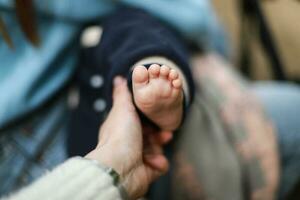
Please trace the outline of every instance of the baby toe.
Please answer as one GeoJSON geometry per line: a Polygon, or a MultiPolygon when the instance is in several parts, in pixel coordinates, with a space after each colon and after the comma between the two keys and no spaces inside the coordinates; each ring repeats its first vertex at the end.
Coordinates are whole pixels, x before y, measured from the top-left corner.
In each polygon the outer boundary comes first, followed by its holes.
{"type": "Polygon", "coordinates": [[[148,72],[149,70],[149,77],[152,78],[157,78],[159,76],[160,70],[160,66],[157,64],[153,64],[149,67],[148,72]]]}
{"type": "Polygon", "coordinates": [[[147,69],[145,68],[147,67],[141,66],[136,66],[133,71],[133,73],[132,78],[134,83],[147,83],[149,79],[149,74],[147,69]]]}
{"type": "Polygon", "coordinates": [[[172,86],[177,89],[181,89],[182,85],[182,83],[181,79],[178,78],[172,81],[172,86]]]}
{"type": "Polygon", "coordinates": [[[175,69],[171,69],[169,75],[169,80],[173,80],[177,79],[179,75],[177,71],[175,69]]]}
{"type": "Polygon", "coordinates": [[[163,77],[168,77],[168,76],[170,72],[170,70],[168,66],[164,65],[163,64],[160,68],[160,75],[163,77]]]}

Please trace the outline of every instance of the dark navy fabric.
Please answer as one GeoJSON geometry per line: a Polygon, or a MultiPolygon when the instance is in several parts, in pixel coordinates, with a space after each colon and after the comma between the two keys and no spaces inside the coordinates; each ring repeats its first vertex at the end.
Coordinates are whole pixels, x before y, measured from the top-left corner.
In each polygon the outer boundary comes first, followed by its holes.
{"type": "Polygon", "coordinates": [[[130,8],[121,8],[105,19],[102,25],[103,31],[100,43],[96,46],[92,48],[82,50],[82,57],[79,65],[76,79],[80,89],[80,102],[78,108],[73,112],[69,134],[73,136],[68,138],[68,150],[70,156],[79,155],[84,155],[95,147],[97,140],[99,126],[112,105],[112,80],[117,75],[121,75],[127,77],[131,67],[137,62],[142,59],[149,56],[163,56],[177,64],[183,72],[187,80],[190,91],[190,98],[188,102],[192,102],[194,87],[192,76],[189,69],[188,54],[186,48],[174,31],[160,23],[159,21],[142,10],[130,8]],[[89,84],[89,78],[96,74],[101,74],[104,78],[105,86],[100,89],[91,88],[89,84]],[[93,103],[97,98],[101,98],[105,99],[106,105],[106,112],[95,112],[93,109],[93,103]]]}

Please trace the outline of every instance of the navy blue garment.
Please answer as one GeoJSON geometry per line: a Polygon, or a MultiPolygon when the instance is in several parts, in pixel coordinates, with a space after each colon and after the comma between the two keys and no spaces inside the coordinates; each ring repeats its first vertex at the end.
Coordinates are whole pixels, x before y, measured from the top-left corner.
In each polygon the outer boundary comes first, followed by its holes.
{"type": "Polygon", "coordinates": [[[173,30],[163,25],[156,19],[144,11],[138,9],[128,8],[121,8],[104,20],[102,25],[103,29],[103,34],[100,42],[97,46],[90,49],[83,50],[82,54],[83,56],[79,65],[77,76],[77,80],[80,90],[80,102],[78,108],[73,112],[70,129],[70,136],[68,142],[68,150],[70,156],[79,155],[84,155],[90,151],[96,146],[99,126],[104,118],[105,112],[95,112],[93,108],[94,103],[100,98],[104,98],[107,112],[112,106],[112,80],[117,75],[121,75],[125,77],[130,73],[130,69],[135,63],[144,58],[151,56],[162,56],[176,63],[181,69],[187,81],[190,92],[190,96],[187,101],[191,103],[193,98],[194,86],[191,73],[189,69],[188,52],[180,39],[173,30]],[[105,87],[101,89],[90,88],[89,81],[91,76],[100,74],[104,77],[105,87]]]}

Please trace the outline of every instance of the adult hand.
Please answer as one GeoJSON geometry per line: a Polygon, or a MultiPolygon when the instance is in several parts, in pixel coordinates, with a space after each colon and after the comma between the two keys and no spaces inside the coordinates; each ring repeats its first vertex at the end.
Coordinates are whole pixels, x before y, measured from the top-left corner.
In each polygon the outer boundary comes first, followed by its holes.
{"type": "Polygon", "coordinates": [[[150,183],[168,170],[168,162],[163,154],[162,145],[170,140],[172,136],[172,132],[162,132],[153,134],[153,130],[146,127],[142,127],[140,119],[132,102],[132,98],[130,93],[128,90],[126,80],[118,76],[114,81],[113,106],[106,120],[101,127],[99,135],[99,142],[95,150],[89,153],[86,157],[96,160],[105,165],[111,167],[119,173],[123,185],[132,199],[136,199],[142,196],[147,190],[150,183]]]}

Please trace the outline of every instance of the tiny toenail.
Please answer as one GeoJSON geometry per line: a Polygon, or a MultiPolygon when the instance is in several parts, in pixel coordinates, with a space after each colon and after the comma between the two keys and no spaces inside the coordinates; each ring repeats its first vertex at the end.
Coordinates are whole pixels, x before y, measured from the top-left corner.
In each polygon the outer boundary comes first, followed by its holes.
{"type": "Polygon", "coordinates": [[[149,67],[161,67],[157,64],[153,64],[149,67]]]}
{"type": "Polygon", "coordinates": [[[169,67],[168,67],[164,65],[161,67],[161,71],[163,75],[167,75],[169,72],[169,67]]]}
{"type": "Polygon", "coordinates": [[[170,74],[170,78],[175,79],[178,77],[178,73],[173,69],[171,69],[170,74]]]}

